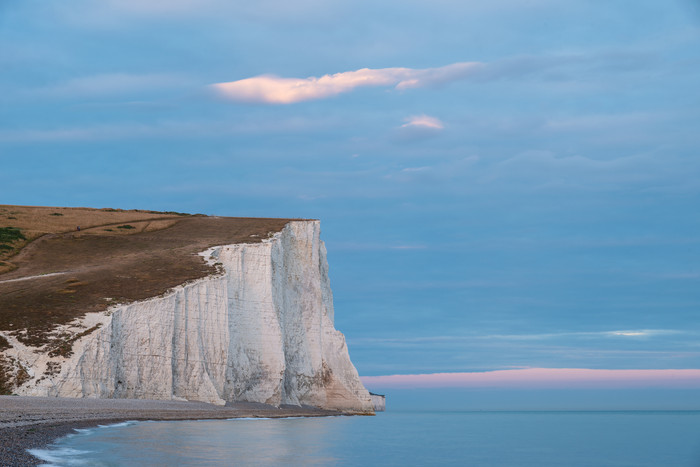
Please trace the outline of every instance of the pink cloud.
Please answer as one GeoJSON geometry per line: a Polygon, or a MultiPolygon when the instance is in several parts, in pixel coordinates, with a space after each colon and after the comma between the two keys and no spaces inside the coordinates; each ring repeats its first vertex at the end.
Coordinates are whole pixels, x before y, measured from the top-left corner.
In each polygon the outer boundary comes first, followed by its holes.
{"type": "Polygon", "coordinates": [[[577,369],[528,368],[524,369],[503,370],[469,373],[443,373],[404,375],[366,376],[361,378],[365,385],[377,387],[410,388],[444,388],[451,387],[474,388],[620,388],[647,387],[684,388],[700,388],[700,369],[629,370],[577,369]]]}
{"type": "Polygon", "coordinates": [[[387,87],[392,86],[400,90],[441,84],[465,78],[481,69],[483,64],[475,62],[461,62],[441,67],[421,69],[402,68],[362,69],[318,77],[298,78],[288,78],[271,75],[262,75],[230,82],[218,83],[211,86],[221,97],[237,101],[272,104],[288,104],[331,97],[343,93],[349,92],[359,87],[387,87]]]}
{"type": "Polygon", "coordinates": [[[402,128],[418,128],[432,130],[441,130],[444,128],[444,124],[438,118],[430,116],[424,114],[424,115],[411,116],[406,119],[406,123],[402,125],[402,128]]]}

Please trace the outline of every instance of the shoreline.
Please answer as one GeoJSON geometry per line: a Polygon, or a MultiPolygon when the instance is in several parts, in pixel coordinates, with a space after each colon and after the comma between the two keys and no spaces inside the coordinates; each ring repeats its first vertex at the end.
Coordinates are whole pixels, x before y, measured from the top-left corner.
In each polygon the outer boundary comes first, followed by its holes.
{"type": "Polygon", "coordinates": [[[222,406],[201,402],[133,399],[86,399],[10,396],[0,396],[0,465],[11,465],[34,466],[43,463],[26,450],[46,447],[60,438],[72,433],[77,428],[90,428],[105,424],[112,424],[127,421],[164,421],[251,418],[320,417],[327,416],[356,415],[352,413],[321,409],[308,406],[284,406],[277,407],[260,403],[232,403],[222,406]]]}

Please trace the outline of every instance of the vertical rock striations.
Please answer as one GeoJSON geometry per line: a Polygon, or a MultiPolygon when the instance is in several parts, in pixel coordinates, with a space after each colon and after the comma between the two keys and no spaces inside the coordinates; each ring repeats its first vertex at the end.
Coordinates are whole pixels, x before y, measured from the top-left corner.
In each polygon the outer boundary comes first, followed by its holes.
{"type": "Polygon", "coordinates": [[[343,335],[334,329],[334,316],[325,247],[320,238],[319,221],[291,221],[281,231],[262,243],[226,245],[212,248],[203,254],[207,260],[219,266],[220,274],[182,285],[157,298],[113,307],[107,313],[86,318],[85,327],[100,325],[97,330],[73,344],[73,355],[67,358],[29,358],[15,341],[16,356],[30,367],[31,379],[16,390],[17,394],[76,397],[175,399],[196,400],[222,404],[228,401],[241,401],[314,406],[351,412],[372,412],[371,400],[350,360],[343,335]]]}

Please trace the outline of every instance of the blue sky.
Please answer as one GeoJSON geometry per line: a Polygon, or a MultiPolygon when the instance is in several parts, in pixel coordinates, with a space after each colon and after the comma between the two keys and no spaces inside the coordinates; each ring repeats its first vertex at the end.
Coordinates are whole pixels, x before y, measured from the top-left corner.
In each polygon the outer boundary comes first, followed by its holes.
{"type": "Polygon", "coordinates": [[[362,375],[487,371],[517,368],[670,369],[700,368],[700,158],[700,6],[694,1],[495,0],[491,1],[261,1],[241,6],[221,0],[121,1],[47,1],[0,2],[0,179],[3,203],[157,209],[237,216],[320,218],[328,249],[338,328],[346,334],[353,360],[362,375]]]}

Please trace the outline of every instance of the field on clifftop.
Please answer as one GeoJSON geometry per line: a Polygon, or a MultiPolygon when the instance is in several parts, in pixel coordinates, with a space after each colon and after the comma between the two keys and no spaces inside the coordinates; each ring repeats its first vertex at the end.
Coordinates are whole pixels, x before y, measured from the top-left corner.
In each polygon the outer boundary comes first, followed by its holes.
{"type": "MultiPolygon", "coordinates": [[[[110,305],[157,296],[182,283],[214,273],[215,268],[206,264],[198,253],[210,247],[223,244],[259,242],[282,229],[290,219],[241,218],[215,217],[167,212],[132,210],[9,206],[0,204],[0,246],[0,275],[0,331],[17,338],[21,343],[59,354],[69,353],[76,336],[62,336],[52,332],[59,325],[66,324],[90,312],[105,311],[110,305]]],[[[0,352],[9,345],[0,335],[0,352]]],[[[0,390],[5,385],[0,367],[0,390]]]]}

